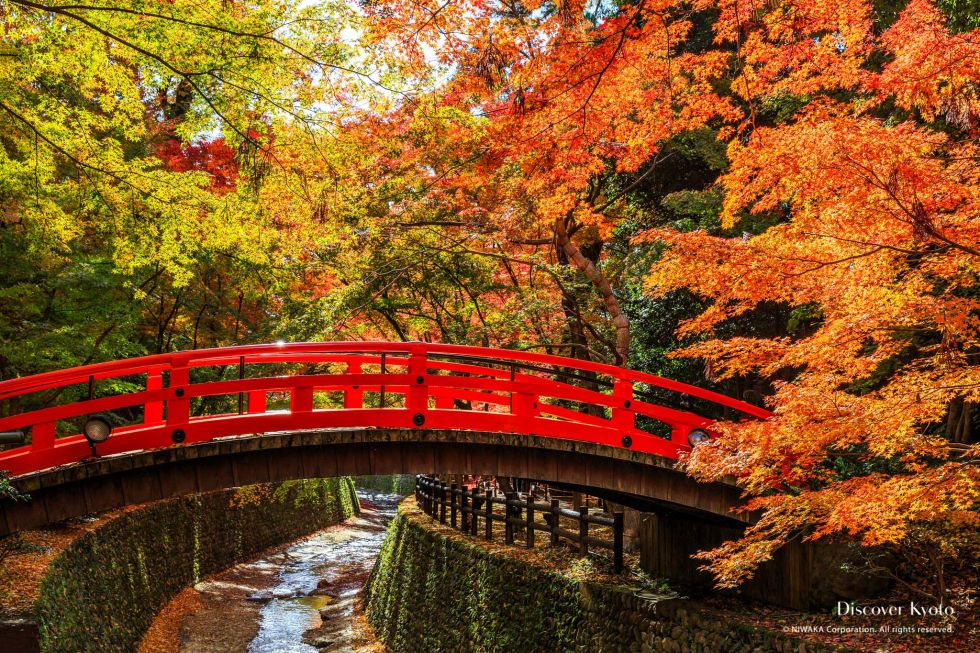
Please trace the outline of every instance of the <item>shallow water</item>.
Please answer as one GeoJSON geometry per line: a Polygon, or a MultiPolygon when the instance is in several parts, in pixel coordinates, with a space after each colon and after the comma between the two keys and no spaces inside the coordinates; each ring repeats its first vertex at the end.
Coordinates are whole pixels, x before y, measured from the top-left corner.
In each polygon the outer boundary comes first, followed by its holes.
{"type": "Polygon", "coordinates": [[[268,562],[281,565],[276,585],[250,595],[251,600],[266,601],[262,609],[258,635],[249,644],[248,653],[310,653],[349,650],[349,622],[354,606],[353,599],[363,587],[378,555],[388,521],[394,516],[399,496],[378,494],[358,490],[363,507],[361,515],[350,520],[340,527],[321,532],[292,546],[268,562]],[[318,647],[303,641],[304,634],[309,630],[323,626],[325,619],[332,622],[328,636],[320,638],[318,647]]]}
{"type": "Polygon", "coordinates": [[[362,506],[361,514],[341,524],[327,528],[264,558],[239,565],[194,586],[203,607],[183,618],[179,627],[180,653],[350,653],[354,651],[352,621],[356,598],[366,582],[377,558],[388,523],[395,513],[400,496],[357,490],[362,506]]]}

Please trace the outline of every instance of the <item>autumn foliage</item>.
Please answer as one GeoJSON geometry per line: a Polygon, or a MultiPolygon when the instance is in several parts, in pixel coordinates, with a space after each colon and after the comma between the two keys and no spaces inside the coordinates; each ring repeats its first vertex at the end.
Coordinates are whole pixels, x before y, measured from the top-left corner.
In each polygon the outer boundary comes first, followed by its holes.
{"type": "Polygon", "coordinates": [[[915,543],[934,539],[941,554],[924,562],[937,573],[970,559],[980,524],[980,410],[980,34],[975,13],[958,0],[728,0],[589,2],[574,0],[377,0],[352,7],[345,2],[146,2],[132,10],[59,7],[9,0],[3,42],[25,56],[0,58],[0,191],[7,285],[0,313],[2,342],[29,343],[0,350],[0,373],[5,377],[138,352],[276,339],[418,339],[535,349],[638,367],[765,402],[776,414],[765,422],[719,423],[720,437],[692,452],[687,470],[702,480],[736,476],[763,517],[743,538],[704,555],[720,585],[736,585],[789,539],[845,538],[876,550],[922,551],[915,543]],[[112,309],[72,314],[82,292],[112,299],[112,309]],[[13,263],[29,255],[35,275],[13,263]],[[68,31],[64,40],[47,27],[53,21],[68,31]]]}

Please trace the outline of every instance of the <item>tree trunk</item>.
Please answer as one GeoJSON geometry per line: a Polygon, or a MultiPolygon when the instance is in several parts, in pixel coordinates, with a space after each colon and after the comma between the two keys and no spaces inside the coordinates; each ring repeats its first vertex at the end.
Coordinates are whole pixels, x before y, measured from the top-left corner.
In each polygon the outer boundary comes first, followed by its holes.
{"type": "Polygon", "coordinates": [[[628,359],[630,340],[630,329],[629,320],[623,312],[613,292],[611,284],[603,273],[597,269],[593,262],[584,256],[578,246],[573,243],[568,235],[564,218],[558,218],[555,222],[555,229],[556,242],[572,264],[583,273],[594,285],[600,294],[616,328],[616,335],[615,356],[617,365],[625,365],[628,359]]]}
{"type": "Polygon", "coordinates": [[[961,397],[954,399],[951,403],[947,417],[946,430],[946,435],[951,442],[963,444],[971,444],[973,440],[972,434],[973,410],[973,405],[961,397]]]}

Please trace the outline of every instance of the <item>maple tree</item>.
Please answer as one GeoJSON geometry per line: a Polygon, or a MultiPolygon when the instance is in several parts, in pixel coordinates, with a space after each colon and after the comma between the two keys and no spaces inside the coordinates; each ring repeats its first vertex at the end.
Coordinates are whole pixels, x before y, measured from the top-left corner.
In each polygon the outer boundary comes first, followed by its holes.
{"type": "Polygon", "coordinates": [[[980,43],[976,14],[964,1],[778,0],[761,4],[726,0],[604,2],[491,0],[239,3],[144,0],[124,5],[5,0],[0,62],[0,274],[0,378],[149,352],[285,338],[438,340],[532,349],[624,364],[767,402],[777,413],[771,421],[718,425],[723,437],[694,450],[688,470],[701,479],[737,476],[763,517],[745,537],[706,555],[722,585],[738,584],[788,539],[845,535],[876,546],[903,546],[935,536],[945,557],[962,559],[977,528],[978,310],[980,43]]]}
{"type": "Polygon", "coordinates": [[[769,379],[774,420],[719,426],[720,439],[695,451],[688,469],[703,480],[737,476],[764,517],[744,537],[705,555],[721,586],[735,586],[788,540],[846,534],[871,545],[899,544],[924,528],[956,551],[940,533],[953,523],[960,532],[976,532],[979,492],[973,406],[980,397],[977,284],[980,225],[977,200],[978,32],[967,25],[958,32],[929,0],[895,6],[803,0],[755,5],[733,1],[682,4],[639,2],[595,9],[571,3],[417,3],[384,5],[377,38],[394,43],[417,65],[430,49],[453,73],[428,103],[406,104],[411,119],[435,122],[424,145],[402,148],[400,165],[413,167],[419,180],[397,209],[418,216],[420,203],[440,210],[488,251],[514,253],[545,246],[552,262],[580,269],[596,289],[616,332],[614,341],[596,332],[620,363],[629,357],[629,320],[611,283],[616,241],[652,246],[658,253],[645,276],[645,289],[655,299],[687,290],[708,303],[680,325],[677,336],[692,343],[672,355],[704,359],[711,379],[769,379]],[[730,146],[718,182],[663,196],[661,212],[701,210],[687,224],[649,224],[639,192],[678,138],[707,127],[730,146]],[[739,320],[759,323],[761,308],[783,305],[806,330],[753,336],[740,333],[739,320]]]}
{"type": "Polygon", "coordinates": [[[770,399],[777,416],[762,423],[724,425],[721,439],[694,452],[689,469],[703,479],[734,473],[756,498],[749,505],[764,515],[745,538],[705,555],[723,585],[736,585],[784,541],[844,533],[870,545],[897,544],[924,528],[933,532],[937,550],[950,540],[939,533],[953,524],[960,532],[976,532],[980,477],[976,464],[980,450],[971,436],[971,405],[980,399],[978,286],[980,227],[976,147],[979,32],[952,33],[935,7],[925,0],[912,0],[889,28],[879,32],[873,27],[870,4],[792,3],[789,11],[746,17],[740,30],[736,4],[723,8],[716,39],[741,38],[741,80],[734,92],[757,102],[784,92],[805,98],[790,120],[773,125],[742,125],[748,135],[730,146],[731,167],[719,180],[726,193],[720,225],[729,233],[651,231],[643,236],[669,243],[669,249],[646,283],[655,294],[683,287],[711,300],[708,310],[681,325],[681,333],[705,337],[677,354],[706,359],[717,378],[750,374],[783,375],[770,399]],[[767,300],[807,309],[816,326],[803,337],[719,337],[718,327],[767,300]],[[738,234],[739,225],[753,215],[771,215],[771,224],[762,231],[738,234]],[[831,51],[821,53],[821,35],[834,34],[831,51]]]}

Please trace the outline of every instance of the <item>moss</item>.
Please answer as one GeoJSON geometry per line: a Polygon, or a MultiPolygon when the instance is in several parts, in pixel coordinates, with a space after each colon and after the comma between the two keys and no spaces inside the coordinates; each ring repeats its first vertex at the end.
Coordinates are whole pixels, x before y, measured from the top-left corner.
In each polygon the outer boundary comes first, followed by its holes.
{"type": "Polygon", "coordinates": [[[242,488],[161,501],[126,513],[76,540],[53,560],[43,580],[35,608],[40,630],[42,652],[121,652],[134,650],[158,610],[186,586],[269,548],[350,517],[359,509],[351,478],[338,479],[316,479],[242,488]]]}
{"type": "Polygon", "coordinates": [[[480,541],[442,534],[436,526],[403,504],[391,525],[366,589],[366,617],[390,653],[442,652],[479,653],[520,651],[524,653],[688,651],[694,653],[803,650],[816,653],[842,650],[834,647],[801,641],[764,628],[750,627],[723,619],[687,601],[675,599],[651,601],[637,597],[634,588],[608,583],[582,582],[562,573],[536,566],[516,555],[486,549],[480,541]]]}

